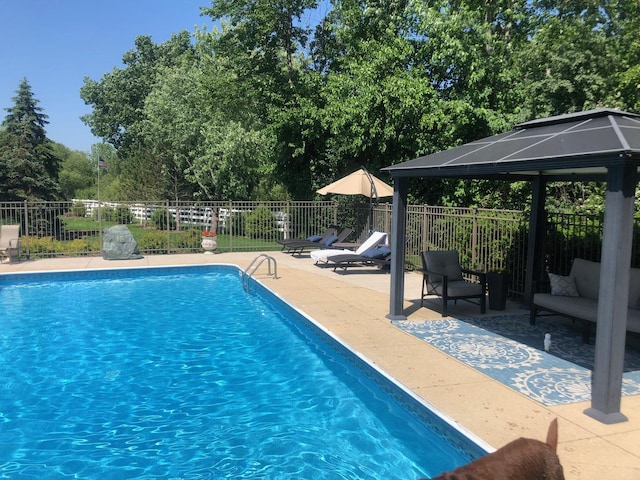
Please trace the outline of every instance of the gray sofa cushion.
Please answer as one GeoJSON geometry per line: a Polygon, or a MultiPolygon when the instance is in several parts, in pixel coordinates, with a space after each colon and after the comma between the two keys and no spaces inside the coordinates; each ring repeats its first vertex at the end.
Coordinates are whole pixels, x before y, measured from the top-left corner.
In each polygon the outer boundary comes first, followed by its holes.
{"type": "Polygon", "coordinates": [[[533,298],[533,303],[537,306],[543,309],[547,309],[570,317],[581,318],[595,323],[597,319],[597,304],[591,299],[580,297],[574,297],[558,296],[547,293],[536,293],[533,298]]]}
{"type": "Polygon", "coordinates": [[[577,258],[573,262],[570,274],[576,281],[576,287],[580,296],[594,300],[598,299],[600,275],[600,263],[577,258]]]}
{"type": "MultiPolygon", "coordinates": [[[[596,300],[598,299],[599,288],[600,284],[600,263],[577,258],[573,262],[570,275],[574,277],[576,282],[576,287],[580,296],[596,300]]],[[[640,309],[640,269],[636,268],[630,268],[630,277],[628,307],[632,309],[640,309]]]]}

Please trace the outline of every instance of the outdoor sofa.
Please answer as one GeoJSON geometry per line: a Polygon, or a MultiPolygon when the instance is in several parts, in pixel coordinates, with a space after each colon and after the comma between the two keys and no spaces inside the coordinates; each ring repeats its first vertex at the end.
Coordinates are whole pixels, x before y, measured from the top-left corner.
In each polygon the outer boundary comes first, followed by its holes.
{"type": "MultiPolygon", "coordinates": [[[[597,323],[598,299],[600,284],[600,263],[578,258],[575,258],[568,276],[557,275],[549,273],[549,281],[539,285],[549,285],[551,291],[534,293],[531,303],[530,324],[534,325],[539,311],[545,311],[583,321],[584,325],[583,334],[583,341],[588,344],[592,325],[597,323]]],[[[640,268],[630,268],[627,330],[636,333],[640,333],[640,268]]]]}

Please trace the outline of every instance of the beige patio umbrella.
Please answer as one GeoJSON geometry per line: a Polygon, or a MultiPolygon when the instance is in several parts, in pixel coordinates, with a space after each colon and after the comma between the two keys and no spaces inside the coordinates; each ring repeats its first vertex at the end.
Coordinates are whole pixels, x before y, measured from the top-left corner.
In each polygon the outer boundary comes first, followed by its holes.
{"type": "Polygon", "coordinates": [[[332,194],[355,195],[363,195],[372,199],[377,199],[383,197],[393,196],[393,188],[381,180],[369,173],[364,167],[318,190],[317,193],[324,195],[332,194]]]}
{"type": "Polygon", "coordinates": [[[393,188],[381,180],[370,174],[363,166],[362,168],[322,188],[316,191],[318,193],[322,195],[334,194],[353,195],[364,195],[370,199],[369,224],[369,231],[371,231],[371,226],[373,223],[373,210],[372,205],[375,198],[376,204],[379,198],[384,197],[393,196],[393,188]]]}

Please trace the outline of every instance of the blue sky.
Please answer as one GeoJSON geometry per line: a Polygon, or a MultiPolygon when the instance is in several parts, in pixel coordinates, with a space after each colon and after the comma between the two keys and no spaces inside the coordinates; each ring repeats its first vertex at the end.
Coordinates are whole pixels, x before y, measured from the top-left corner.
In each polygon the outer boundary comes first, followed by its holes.
{"type": "Polygon", "coordinates": [[[122,54],[134,48],[135,36],[149,35],[155,43],[163,43],[174,33],[184,30],[194,33],[196,25],[211,30],[212,24],[209,17],[200,17],[200,6],[208,6],[211,2],[204,0],[0,0],[0,120],[6,118],[6,108],[11,107],[21,80],[26,77],[40,106],[49,117],[49,123],[46,127],[48,138],[72,149],[89,152],[92,144],[99,142],[79,118],[91,110],[78,95],[85,76],[97,81],[115,67],[121,67],[122,54]]]}

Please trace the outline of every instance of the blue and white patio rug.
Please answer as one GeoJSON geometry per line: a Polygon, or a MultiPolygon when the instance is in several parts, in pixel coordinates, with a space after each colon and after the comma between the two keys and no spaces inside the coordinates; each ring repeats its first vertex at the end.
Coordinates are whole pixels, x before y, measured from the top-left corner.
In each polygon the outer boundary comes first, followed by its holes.
{"type": "MultiPolygon", "coordinates": [[[[395,326],[423,340],[446,353],[540,403],[548,406],[587,401],[591,399],[591,378],[594,355],[594,344],[583,344],[580,330],[563,324],[565,320],[558,317],[539,317],[534,326],[530,325],[528,315],[503,315],[472,318],[432,320],[420,322],[400,321],[392,322],[395,326]],[[552,342],[549,352],[544,351],[543,342],[545,333],[550,333],[552,342]]],[[[640,350],[628,346],[625,355],[625,372],[623,378],[623,395],[640,395],[640,350]]]]}

